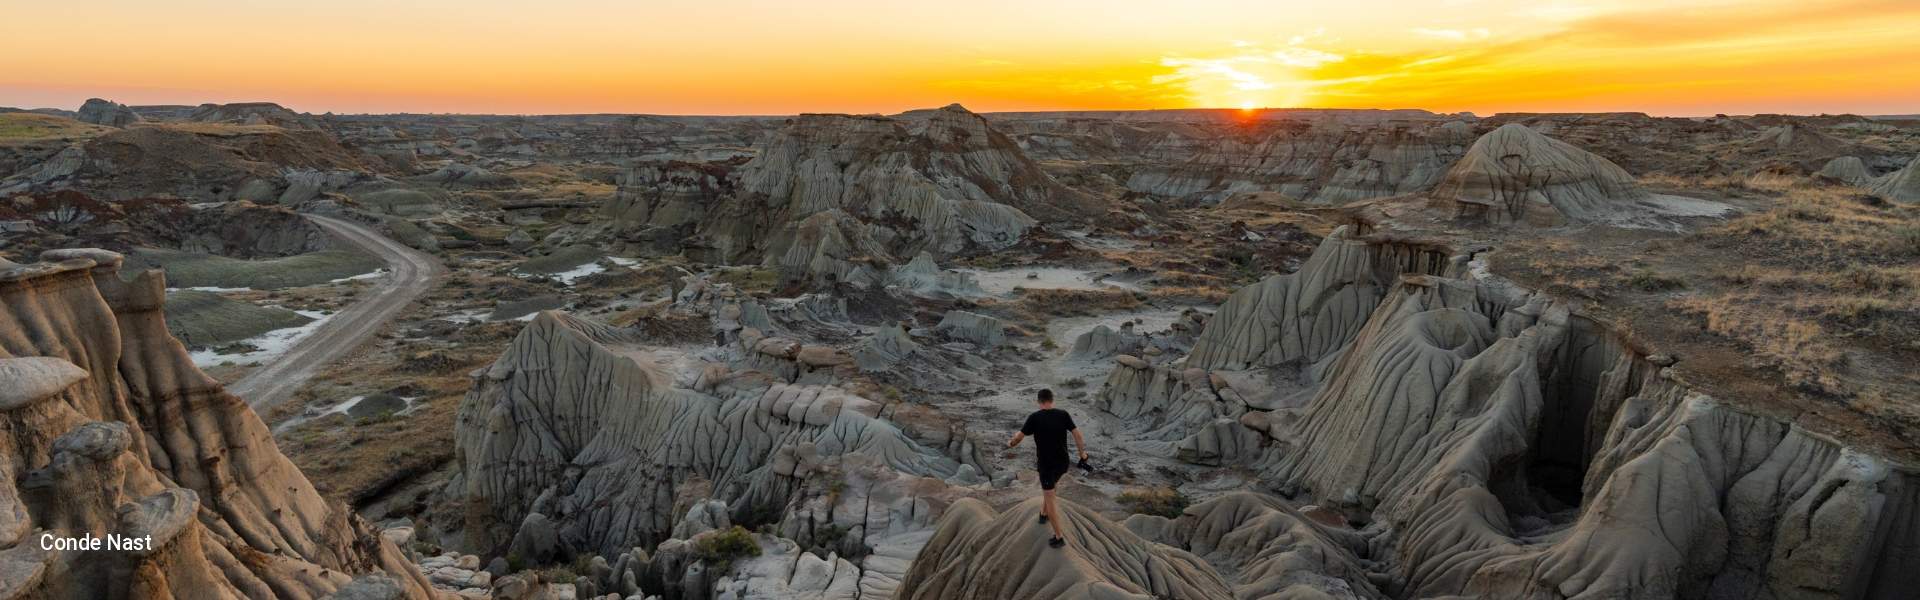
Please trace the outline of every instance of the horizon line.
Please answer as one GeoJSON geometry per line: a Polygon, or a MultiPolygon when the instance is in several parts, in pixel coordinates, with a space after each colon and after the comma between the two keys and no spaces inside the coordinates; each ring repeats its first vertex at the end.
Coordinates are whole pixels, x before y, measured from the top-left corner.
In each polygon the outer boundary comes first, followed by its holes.
{"type": "MultiPolygon", "coordinates": [[[[1773,115],[1811,117],[1834,116],[1855,116],[1868,118],[1920,117],[1919,113],[1816,112],[1812,113],[1770,112],[1696,114],[1658,114],[1642,110],[1576,110],[1572,111],[1528,110],[1498,111],[1483,115],[1475,111],[1458,111],[1448,112],[1415,107],[1221,107],[1083,109],[1066,108],[976,111],[956,102],[945,105],[904,109],[893,113],[868,112],[803,111],[788,113],[734,113],[604,112],[425,112],[411,111],[369,112],[303,111],[272,100],[253,100],[225,102],[127,104],[95,96],[82,101],[99,99],[134,108],[219,106],[241,104],[272,104],[299,114],[317,116],[371,117],[388,116],[549,117],[629,116],[683,118],[789,118],[810,115],[895,116],[958,105],[972,113],[983,115],[1023,115],[1093,113],[1203,112],[1248,113],[1279,112],[1421,112],[1437,116],[1482,119],[1515,114],[1571,115],[1639,114],[1652,118],[1699,119],[1721,117],[1752,117],[1773,115]]],[[[78,108],[29,107],[0,104],[0,108],[10,108],[22,112],[45,111],[77,112],[78,108]]]]}

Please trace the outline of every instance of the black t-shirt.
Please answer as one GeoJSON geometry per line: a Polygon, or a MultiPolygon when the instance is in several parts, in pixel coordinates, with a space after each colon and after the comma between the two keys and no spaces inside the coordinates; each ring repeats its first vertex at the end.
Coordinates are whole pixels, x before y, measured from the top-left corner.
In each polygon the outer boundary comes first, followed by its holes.
{"type": "Polygon", "coordinates": [[[1071,465],[1067,448],[1067,433],[1077,428],[1068,411],[1056,408],[1037,410],[1028,417],[1020,431],[1024,434],[1034,438],[1038,465],[1041,469],[1066,469],[1071,465]]]}

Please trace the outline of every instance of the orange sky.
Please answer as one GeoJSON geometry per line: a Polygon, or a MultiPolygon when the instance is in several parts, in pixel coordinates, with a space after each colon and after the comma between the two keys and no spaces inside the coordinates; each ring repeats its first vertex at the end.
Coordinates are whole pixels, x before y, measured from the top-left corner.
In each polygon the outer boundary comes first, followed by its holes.
{"type": "Polygon", "coordinates": [[[270,100],[309,112],[394,112],[784,114],[809,111],[889,112],[960,102],[976,110],[1112,109],[1246,106],[1405,107],[1474,112],[1635,110],[1668,115],[1773,112],[1920,113],[1920,0],[1568,0],[1294,1],[974,0],[970,2],[693,0],[335,0],[292,3],[255,0],[92,0],[88,2],[19,2],[0,10],[11,24],[0,38],[0,106],[74,108],[91,95],[137,104],[270,100]]]}

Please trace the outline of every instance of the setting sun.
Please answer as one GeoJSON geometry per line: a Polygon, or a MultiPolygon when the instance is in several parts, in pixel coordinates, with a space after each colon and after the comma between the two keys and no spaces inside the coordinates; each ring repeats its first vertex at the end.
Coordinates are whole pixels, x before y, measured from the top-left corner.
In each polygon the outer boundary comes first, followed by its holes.
{"type": "Polygon", "coordinates": [[[697,3],[558,0],[529,13],[521,3],[351,0],[322,4],[209,1],[190,4],[105,0],[94,3],[23,3],[8,10],[15,23],[33,23],[0,40],[0,104],[72,107],[91,95],[144,104],[271,99],[308,111],[594,112],[785,114],[808,111],[886,112],[958,102],[980,110],[1113,109],[1200,107],[1412,107],[1443,111],[1645,111],[1657,114],[1785,112],[1913,112],[1920,94],[1920,3],[1881,0],[1615,1],[1454,0],[1447,11],[1410,10],[1394,1],[1215,3],[1205,6],[1073,0],[1036,7],[1011,0],[988,0],[956,14],[951,7],[851,0],[817,7],[730,0],[697,3]]]}

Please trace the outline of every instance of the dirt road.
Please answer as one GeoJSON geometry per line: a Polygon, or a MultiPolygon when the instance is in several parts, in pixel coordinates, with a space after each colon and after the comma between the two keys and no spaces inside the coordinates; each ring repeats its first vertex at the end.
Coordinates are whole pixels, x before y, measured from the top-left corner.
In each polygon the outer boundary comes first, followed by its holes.
{"type": "Polygon", "coordinates": [[[359,223],[316,215],[304,216],[337,238],[385,261],[392,273],[360,301],[333,315],[315,331],[273,362],[253,372],[228,387],[229,391],[244,399],[256,410],[263,410],[284,401],[328,364],[358,347],[429,288],[434,280],[445,273],[444,267],[433,257],[392,240],[359,223]]]}

